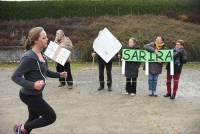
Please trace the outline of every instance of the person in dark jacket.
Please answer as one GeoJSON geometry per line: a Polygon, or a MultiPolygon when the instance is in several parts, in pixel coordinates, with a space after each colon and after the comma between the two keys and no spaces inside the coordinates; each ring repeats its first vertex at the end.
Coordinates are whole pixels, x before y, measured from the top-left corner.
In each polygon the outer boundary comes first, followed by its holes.
{"type": "Polygon", "coordinates": [[[176,43],[174,50],[174,75],[170,75],[170,63],[168,63],[166,67],[167,71],[167,80],[166,84],[167,88],[167,93],[163,96],[166,97],[170,97],[170,99],[175,99],[177,90],[178,88],[178,86],[180,75],[182,71],[183,64],[185,64],[187,60],[186,52],[184,48],[184,44],[185,44],[183,40],[177,40],[176,43]],[[173,78],[173,84],[174,82],[173,88],[173,92],[172,94],[171,87],[171,82],[173,78]]]}
{"type": "Polygon", "coordinates": [[[56,115],[53,109],[43,98],[43,97],[42,93],[46,84],[46,77],[58,78],[67,76],[67,72],[56,73],[58,72],[53,72],[48,69],[47,61],[44,56],[43,57],[42,51],[46,46],[47,48],[47,43],[48,39],[46,33],[42,27],[34,27],[29,31],[28,36],[28,37],[25,43],[26,47],[26,49],[31,49],[26,51],[22,57],[19,65],[15,71],[12,76],[12,80],[16,83],[22,87],[19,94],[22,101],[23,102],[27,105],[28,109],[29,115],[28,119],[24,125],[20,124],[16,125],[15,128],[15,133],[18,134],[28,134],[30,133],[32,129],[43,127],[53,123],[56,119],[56,115]]]}
{"type": "MultiPolygon", "coordinates": [[[[140,62],[129,61],[125,61],[125,69],[126,85],[126,93],[124,94],[130,94],[128,95],[134,96],[136,94],[137,80],[138,74],[139,72],[140,62]]],[[[128,45],[126,49],[139,49],[139,46],[137,44],[137,40],[134,38],[130,38],[128,42],[128,45]]]]}
{"type": "MultiPolygon", "coordinates": [[[[98,67],[99,71],[99,77],[100,87],[96,90],[100,91],[104,89],[104,83],[105,85],[104,76],[104,70],[106,67],[107,75],[107,81],[108,91],[112,91],[112,72],[111,74],[112,70],[112,65],[113,59],[112,59],[107,63],[97,54],[96,53],[94,50],[91,55],[93,58],[97,55],[98,66],[99,68],[98,67]]],[[[102,31],[100,31],[99,33],[100,35],[102,31]]]]}
{"type": "MultiPolygon", "coordinates": [[[[148,78],[149,92],[149,96],[152,96],[157,97],[156,89],[157,85],[157,82],[159,74],[161,74],[162,70],[162,68],[163,64],[158,62],[149,62],[149,74],[148,78]]],[[[144,46],[145,49],[150,52],[158,54],[158,51],[165,48],[164,41],[163,37],[159,36],[157,36],[154,42],[151,42],[151,43],[144,46]]]]}
{"type": "Polygon", "coordinates": [[[99,91],[104,89],[104,83],[105,85],[104,78],[104,69],[106,66],[107,76],[107,81],[108,91],[112,91],[111,86],[112,88],[112,72],[111,74],[112,69],[112,65],[113,59],[111,59],[107,64],[101,57],[94,52],[92,54],[93,59],[96,55],[97,55],[98,64],[99,68],[99,78],[100,86],[97,90],[99,91]]]}

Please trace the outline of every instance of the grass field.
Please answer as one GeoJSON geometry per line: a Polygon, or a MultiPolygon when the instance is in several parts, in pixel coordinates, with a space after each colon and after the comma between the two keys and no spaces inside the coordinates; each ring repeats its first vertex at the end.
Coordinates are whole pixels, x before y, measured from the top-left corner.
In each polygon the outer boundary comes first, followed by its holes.
{"type": "MultiPolygon", "coordinates": [[[[90,68],[97,67],[97,63],[96,62],[93,66],[92,63],[93,62],[75,62],[71,63],[71,65],[73,67],[70,67],[74,69],[72,70],[86,69],[90,68]]],[[[0,68],[1,70],[8,69],[13,69],[17,67],[19,63],[0,63],[0,68]]],[[[196,62],[198,63],[194,63],[190,62],[186,64],[185,63],[184,68],[196,69],[199,70],[200,68],[200,63],[196,62]]],[[[48,64],[50,68],[50,69],[55,70],[55,64],[53,62],[49,62],[48,64]]],[[[114,67],[118,67],[119,65],[119,63],[118,62],[114,62],[113,65],[114,67]]],[[[165,69],[164,66],[163,69],[165,69]]]]}

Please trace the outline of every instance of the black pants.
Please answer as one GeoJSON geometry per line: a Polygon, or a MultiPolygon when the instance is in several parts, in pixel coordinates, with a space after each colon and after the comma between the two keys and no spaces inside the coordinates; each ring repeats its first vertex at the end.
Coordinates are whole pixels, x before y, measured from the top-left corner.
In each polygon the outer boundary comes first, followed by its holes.
{"type": "Polygon", "coordinates": [[[137,78],[126,78],[126,90],[128,93],[132,93],[136,94],[137,78]]]}
{"type": "Polygon", "coordinates": [[[48,103],[43,99],[42,94],[38,95],[26,95],[20,92],[20,99],[27,105],[28,109],[29,115],[28,119],[24,125],[25,130],[29,133],[30,133],[32,129],[43,127],[52,124],[56,119],[56,115],[54,111],[48,103]]]}
{"type": "Polygon", "coordinates": [[[107,85],[110,89],[112,85],[112,76],[111,72],[112,68],[112,59],[111,61],[107,63],[99,62],[99,76],[100,86],[103,87],[104,87],[104,82],[105,84],[104,79],[104,69],[106,66],[107,76],[107,85]]]}
{"type": "MultiPolygon", "coordinates": [[[[73,78],[72,77],[70,63],[68,62],[66,62],[64,66],[63,66],[59,64],[57,64],[56,68],[57,72],[61,72],[66,71],[67,72],[67,76],[66,80],[68,85],[72,86],[73,84],[73,78]]],[[[66,84],[65,79],[66,78],[59,78],[60,83],[63,85],[65,85],[66,84]]]]}

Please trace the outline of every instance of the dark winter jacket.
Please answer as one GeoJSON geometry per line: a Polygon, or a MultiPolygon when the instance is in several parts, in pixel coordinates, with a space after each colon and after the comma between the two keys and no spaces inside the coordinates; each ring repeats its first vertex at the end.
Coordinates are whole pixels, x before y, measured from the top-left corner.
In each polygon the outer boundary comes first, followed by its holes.
{"type": "MultiPolygon", "coordinates": [[[[138,77],[139,69],[139,68],[141,64],[140,62],[129,61],[125,61],[125,76],[128,78],[137,78],[138,77]]],[[[139,49],[139,46],[134,46],[133,48],[128,47],[125,49],[139,49]]]]}
{"type": "MultiPolygon", "coordinates": [[[[58,78],[60,77],[59,73],[56,73],[48,70],[48,68],[47,61],[43,62],[39,61],[38,56],[31,50],[30,50],[26,52],[25,53],[22,57],[19,65],[12,76],[12,80],[19,85],[22,86],[21,92],[28,95],[36,95],[41,94],[44,88],[44,87],[39,91],[34,89],[34,82],[40,80],[46,81],[46,77],[58,78]]],[[[45,58],[44,58],[45,60],[47,59],[45,58]]]]}
{"type": "MultiPolygon", "coordinates": [[[[186,52],[184,48],[176,49],[175,47],[174,52],[174,74],[178,74],[181,73],[183,65],[184,64],[186,63],[187,59],[187,57],[186,52]]],[[[170,63],[168,63],[166,67],[168,73],[170,73],[170,63]]]]}

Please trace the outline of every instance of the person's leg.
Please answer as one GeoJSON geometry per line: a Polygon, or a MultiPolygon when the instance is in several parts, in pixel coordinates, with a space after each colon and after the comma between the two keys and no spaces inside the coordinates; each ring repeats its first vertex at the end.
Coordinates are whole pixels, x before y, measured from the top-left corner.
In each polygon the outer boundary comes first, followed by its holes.
{"type": "Polygon", "coordinates": [[[157,86],[157,82],[159,74],[154,74],[153,77],[153,94],[156,98],[157,96],[156,90],[157,86]]]}
{"type": "Polygon", "coordinates": [[[131,78],[126,78],[126,92],[130,94],[131,90],[130,92],[131,84],[131,78]]]}
{"type": "Polygon", "coordinates": [[[167,88],[167,94],[164,95],[164,97],[170,97],[171,95],[171,85],[172,75],[169,74],[171,73],[167,73],[167,80],[166,84],[167,88]]]}
{"type": "Polygon", "coordinates": [[[175,74],[173,77],[174,81],[173,92],[171,99],[175,99],[176,94],[178,87],[179,80],[180,78],[180,74],[175,74]]]}
{"type": "MultiPolygon", "coordinates": [[[[28,113],[29,115],[27,121],[24,123],[26,124],[34,120],[39,118],[40,116],[38,114],[31,110],[31,109],[28,105],[28,113]]],[[[31,132],[31,130],[28,131],[24,129],[24,125],[22,124],[19,124],[15,125],[15,130],[13,130],[17,133],[18,131],[18,134],[20,130],[22,134],[23,133],[27,134],[31,132]]]]}
{"type": "Polygon", "coordinates": [[[99,88],[100,90],[104,88],[104,72],[105,64],[101,63],[99,63],[99,77],[100,87],[99,88]]]}
{"type": "MultiPolygon", "coordinates": [[[[33,121],[34,120],[39,118],[40,116],[35,112],[28,106],[28,110],[29,114],[28,120],[24,123],[27,124],[33,121]]],[[[22,129],[24,129],[27,131],[25,133],[30,133],[31,131],[32,130],[27,130],[25,129],[24,126],[25,125],[20,126],[24,128],[22,129]]]]}
{"type": "Polygon", "coordinates": [[[30,117],[33,119],[28,120],[24,125],[24,130],[28,133],[30,133],[32,129],[37,128],[43,127],[53,123],[56,119],[56,115],[54,111],[49,105],[42,97],[42,94],[38,95],[34,95],[30,96],[31,95],[25,95],[20,92],[20,99],[28,106],[30,114],[35,116],[33,117],[35,118],[30,117]],[[37,114],[37,119],[36,117],[37,114]]]}
{"type": "Polygon", "coordinates": [[[28,111],[29,113],[28,120],[24,123],[26,124],[40,117],[39,116],[39,115],[33,111],[32,111],[30,107],[28,107],[28,111]]]}
{"type": "MultiPolygon", "coordinates": [[[[58,64],[57,64],[56,68],[57,72],[63,72],[64,71],[64,67],[62,65],[58,64]]],[[[59,87],[62,86],[64,86],[66,84],[65,79],[66,78],[59,78],[60,85],[59,86],[59,87]]]]}
{"type": "Polygon", "coordinates": [[[152,96],[153,94],[153,74],[149,73],[148,78],[148,84],[149,88],[148,86],[149,90],[149,96],[152,96]]]}
{"type": "Polygon", "coordinates": [[[65,65],[65,71],[67,72],[67,76],[66,80],[68,85],[71,86],[73,85],[73,78],[71,72],[71,66],[69,62],[68,61],[65,65]]]}
{"type": "Polygon", "coordinates": [[[130,78],[130,94],[134,93],[133,92],[133,78],[130,78]]]}
{"type": "Polygon", "coordinates": [[[137,81],[137,78],[132,78],[132,93],[136,94],[137,81]]]}
{"type": "Polygon", "coordinates": [[[56,119],[56,115],[54,111],[46,101],[41,98],[42,99],[33,100],[33,102],[28,104],[31,110],[32,111],[38,114],[39,116],[40,114],[40,117],[33,120],[25,123],[24,127],[25,129],[28,133],[33,129],[42,127],[52,124],[56,119]],[[34,103],[36,104],[33,104],[34,103]]]}
{"type": "Polygon", "coordinates": [[[107,78],[107,83],[108,89],[112,90],[110,89],[112,86],[112,72],[111,74],[112,68],[112,59],[110,62],[106,64],[107,78]]]}

